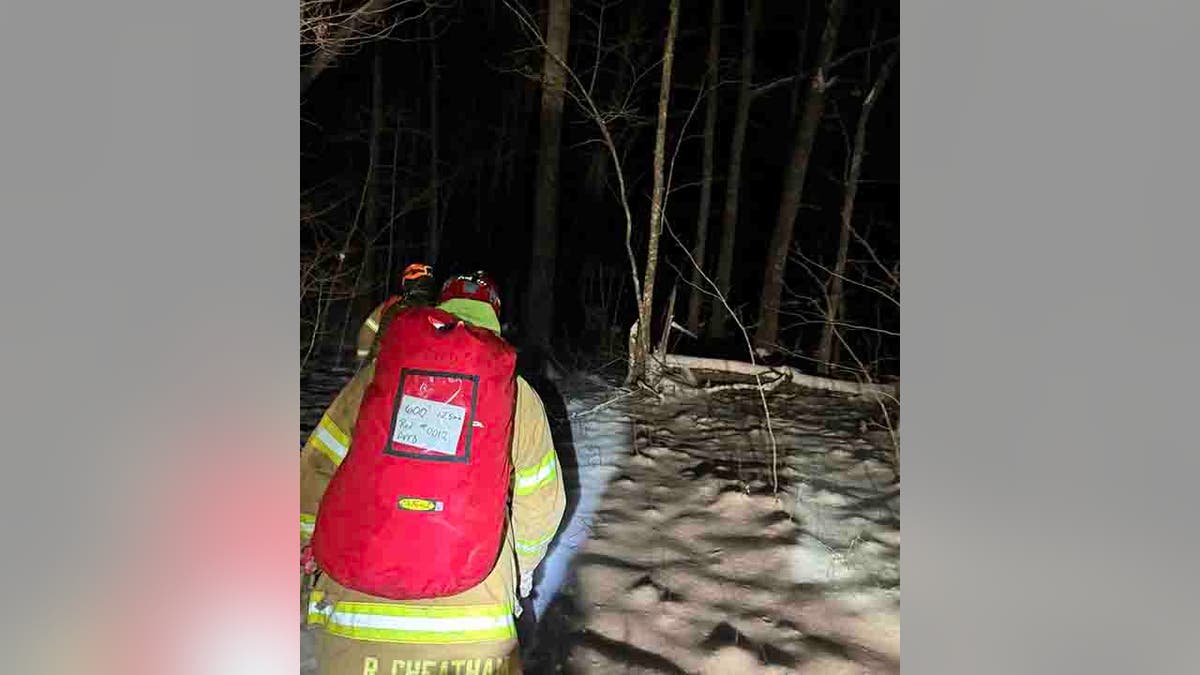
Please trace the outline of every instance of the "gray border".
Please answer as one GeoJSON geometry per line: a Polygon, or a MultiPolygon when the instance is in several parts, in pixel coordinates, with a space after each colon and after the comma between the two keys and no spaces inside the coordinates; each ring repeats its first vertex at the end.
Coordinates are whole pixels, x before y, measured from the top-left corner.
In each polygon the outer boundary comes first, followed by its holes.
{"type": "Polygon", "coordinates": [[[107,660],[113,653],[148,659],[146,644],[181,647],[162,669],[208,663],[214,672],[233,672],[229,659],[268,664],[261,672],[298,672],[295,505],[297,501],[295,436],[298,425],[298,18],[295,4],[217,1],[5,4],[0,27],[0,276],[5,461],[0,496],[6,604],[21,611],[4,632],[5,672],[126,672],[107,660]]]}
{"type": "Polygon", "coordinates": [[[1200,598],[1197,514],[1196,365],[1195,199],[1198,155],[1195,28],[1200,25],[1193,2],[920,2],[903,3],[902,172],[904,291],[903,421],[903,668],[911,673],[1197,673],[1193,647],[1200,598]]]}
{"type": "MultiPolygon", "coordinates": [[[[905,304],[904,413],[904,669],[916,673],[1191,672],[1197,597],[1195,414],[1194,205],[1197,149],[1193,5],[1185,2],[971,3],[905,1],[902,103],[905,304]]],[[[4,296],[5,480],[3,491],[6,601],[23,609],[20,625],[5,633],[9,670],[36,673],[34,654],[106,672],[102,654],[84,650],[85,640],[129,619],[149,594],[187,620],[215,623],[204,598],[255,597],[238,618],[275,625],[253,612],[296,594],[289,568],[294,562],[297,299],[297,20],[294,6],[239,2],[34,4],[7,6],[0,27],[0,72],[5,102],[0,134],[0,292],[4,296]],[[216,546],[196,566],[206,572],[158,586],[156,560],[213,526],[181,499],[237,499],[245,476],[258,480],[258,509],[242,509],[247,521],[278,513],[278,533],[266,526],[259,548],[242,548],[236,565],[216,546]],[[87,438],[84,448],[51,441],[73,433],[87,438]],[[178,513],[174,531],[150,516],[178,513]],[[251,595],[278,583],[282,596],[251,595]]],[[[295,673],[295,606],[280,601],[278,633],[245,631],[249,656],[295,673]]],[[[223,647],[196,643],[193,663],[223,647]]]]}

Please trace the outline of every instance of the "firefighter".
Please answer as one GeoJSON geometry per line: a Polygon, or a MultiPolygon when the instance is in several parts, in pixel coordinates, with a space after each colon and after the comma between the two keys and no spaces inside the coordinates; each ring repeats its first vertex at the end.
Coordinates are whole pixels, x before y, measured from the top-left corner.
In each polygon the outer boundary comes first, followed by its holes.
{"type": "Polygon", "coordinates": [[[378,342],[377,337],[383,333],[382,329],[395,312],[406,307],[432,305],[436,299],[437,289],[432,266],[422,263],[412,263],[406,267],[402,275],[400,293],[390,297],[374,309],[359,329],[356,344],[356,358],[361,362],[378,355],[378,342]]]}
{"type": "MultiPolygon", "coordinates": [[[[530,596],[533,576],[560,525],[567,503],[562,475],[543,404],[531,386],[518,375],[514,427],[510,451],[514,471],[510,491],[509,523],[495,567],[481,583],[459,594],[426,600],[397,601],[374,597],[341,586],[326,575],[320,575],[308,597],[306,623],[318,625],[316,654],[321,673],[332,675],[499,675],[520,672],[515,615],[521,614],[520,599],[530,596]]],[[[338,395],[308,439],[301,453],[301,529],[302,564],[313,570],[308,548],[322,494],[349,448],[360,402],[378,364],[373,360],[366,364],[338,395]]],[[[484,273],[450,278],[441,291],[438,307],[469,323],[499,333],[500,301],[493,284],[484,273]]]]}

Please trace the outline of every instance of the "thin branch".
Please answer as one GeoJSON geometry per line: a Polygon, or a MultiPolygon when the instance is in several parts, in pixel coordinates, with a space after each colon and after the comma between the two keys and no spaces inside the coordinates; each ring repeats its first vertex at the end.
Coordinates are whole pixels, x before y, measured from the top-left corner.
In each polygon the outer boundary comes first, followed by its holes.
{"type": "MultiPolygon", "coordinates": [[[[670,224],[668,219],[664,218],[664,225],[671,236],[682,250],[703,279],[711,286],[715,294],[737,325],[743,336],[746,344],[751,365],[757,365],[754,349],[748,332],[742,321],[729,305],[727,299],[721,294],[718,286],[703,270],[676,234],[670,224]]],[[[772,473],[774,494],[778,495],[777,456],[777,443],[773,430],[769,407],[766,400],[763,382],[757,373],[755,377],[764,411],[768,434],[771,443],[772,457],[772,473]]]]}
{"type": "MultiPolygon", "coordinates": [[[[831,61],[827,70],[831,71],[854,57],[871,52],[885,46],[899,42],[899,35],[864,47],[855,49],[831,61]]],[[[754,87],[751,94],[754,97],[758,97],[782,86],[793,82],[798,79],[806,79],[810,74],[810,70],[806,70],[800,73],[780,78],[754,87]]],[[[832,86],[832,79],[827,85],[832,86]]]]}
{"type": "Polygon", "coordinates": [[[861,54],[867,54],[882,47],[898,43],[901,36],[895,36],[860,48],[854,49],[833,60],[830,64],[828,70],[832,70],[849,60],[861,54]]]}
{"type": "Polygon", "coordinates": [[[504,0],[504,4],[517,18],[520,23],[536,41],[538,45],[560,65],[581,93],[581,97],[571,96],[569,87],[563,87],[576,103],[581,101],[587,105],[580,105],[595,121],[612,158],[620,187],[619,194],[626,221],[626,248],[632,273],[636,299],[641,297],[641,288],[635,256],[632,247],[632,238],[633,220],[628,201],[628,192],[620,159],[606,123],[598,108],[572,69],[560,58],[551,51],[537,27],[527,15],[509,0],[504,0]]]}
{"type": "MultiPolygon", "coordinates": [[[[827,268],[819,263],[810,259],[802,253],[798,247],[794,247],[792,251],[793,256],[797,257],[807,265],[811,265],[825,272],[831,276],[835,276],[850,284],[863,288],[881,296],[900,308],[900,302],[892,296],[877,288],[863,283],[845,276],[836,274],[834,270],[827,268]]],[[[824,285],[824,282],[819,282],[820,285],[824,285]]]]}

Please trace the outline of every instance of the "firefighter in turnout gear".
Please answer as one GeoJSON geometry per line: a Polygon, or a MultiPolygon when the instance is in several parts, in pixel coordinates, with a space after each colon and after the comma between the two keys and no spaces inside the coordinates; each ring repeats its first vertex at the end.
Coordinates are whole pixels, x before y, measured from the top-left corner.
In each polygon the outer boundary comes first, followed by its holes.
{"type": "Polygon", "coordinates": [[[432,266],[422,263],[412,263],[406,267],[402,275],[401,292],[389,298],[375,308],[360,327],[356,342],[356,358],[360,361],[365,361],[377,355],[378,347],[378,339],[387,323],[398,310],[411,306],[427,306],[433,304],[436,299],[437,289],[432,266]]]}
{"type": "MultiPolygon", "coordinates": [[[[520,599],[530,595],[534,570],[541,563],[561,523],[566,503],[563,479],[548,420],[541,399],[524,379],[517,375],[511,440],[508,452],[513,467],[508,490],[507,522],[496,561],[484,580],[464,591],[443,597],[398,601],[370,595],[345,587],[319,571],[307,601],[306,624],[318,626],[316,655],[321,673],[329,675],[498,675],[520,672],[515,615],[521,614],[520,599]]],[[[378,359],[373,356],[340,392],[309,437],[301,453],[300,526],[303,568],[315,570],[308,546],[327,487],[350,447],[361,402],[374,377],[378,359]]],[[[451,278],[442,289],[438,306],[464,322],[500,335],[499,298],[487,275],[475,274],[451,278]]]]}

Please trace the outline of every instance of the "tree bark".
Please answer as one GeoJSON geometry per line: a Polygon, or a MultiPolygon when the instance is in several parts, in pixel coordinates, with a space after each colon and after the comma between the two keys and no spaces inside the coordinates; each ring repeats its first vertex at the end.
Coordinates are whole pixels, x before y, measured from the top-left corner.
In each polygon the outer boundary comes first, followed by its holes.
{"type": "Polygon", "coordinates": [[[864,100],[856,128],[841,210],[841,228],[837,258],[832,275],[826,311],[826,319],[816,355],[819,371],[823,374],[828,374],[834,358],[834,332],[840,316],[844,315],[843,300],[843,279],[845,275],[853,212],[865,145],[867,121],[874,104],[889,76],[896,57],[894,52],[884,63],[872,87],[864,100]]]}
{"type": "Polygon", "coordinates": [[[389,204],[389,215],[386,226],[388,233],[388,250],[384,281],[383,295],[385,299],[399,289],[395,288],[393,275],[395,246],[396,220],[395,210],[396,204],[397,167],[399,159],[400,134],[403,123],[403,119],[400,106],[396,106],[396,114],[395,125],[392,131],[393,137],[393,150],[390,163],[389,178],[390,199],[389,204]]]}
{"type": "Polygon", "coordinates": [[[430,101],[430,133],[431,137],[430,170],[430,204],[426,250],[426,263],[436,267],[440,250],[441,231],[440,210],[439,141],[439,121],[438,88],[439,82],[437,41],[434,37],[433,26],[431,22],[430,31],[431,64],[429,89],[430,101]]]}
{"type": "Polygon", "coordinates": [[[893,401],[898,395],[898,385],[889,383],[876,383],[847,381],[809,375],[787,366],[768,366],[739,361],[668,354],[664,359],[664,367],[686,369],[692,371],[706,371],[752,376],[778,373],[798,386],[819,390],[861,396],[880,397],[893,401]]]}
{"type": "Polygon", "coordinates": [[[639,308],[639,325],[634,357],[630,367],[628,382],[635,382],[644,376],[651,345],[651,318],[663,214],[665,142],[674,54],[674,44],[678,28],[679,0],[671,0],[669,24],[665,44],[658,105],[658,112],[653,162],[653,186],[650,211],[647,255],[641,301],[639,308]]]}
{"type": "Polygon", "coordinates": [[[367,184],[364,192],[363,237],[364,242],[362,258],[361,287],[358,292],[357,315],[364,316],[372,310],[377,300],[371,290],[377,281],[375,273],[375,244],[378,232],[379,199],[378,190],[381,172],[380,161],[380,141],[384,121],[383,116],[383,72],[382,45],[375,44],[373,50],[371,100],[371,125],[369,135],[369,158],[367,184]]]}
{"type": "Polygon", "coordinates": [[[799,31],[797,57],[795,71],[795,78],[790,88],[789,101],[789,111],[790,119],[796,119],[802,89],[805,59],[807,52],[807,46],[809,30],[810,0],[804,0],[803,24],[799,31]]]}
{"type": "Polygon", "coordinates": [[[565,71],[561,64],[566,63],[570,24],[570,0],[550,0],[547,21],[547,51],[543,60],[539,147],[529,284],[525,299],[524,328],[531,345],[538,349],[548,350],[552,334],[555,265],[557,256],[557,234],[558,180],[565,79],[565,71]]]}
{"type": "MultiPolygon", "coordinates": [[[[728,298],[731,288],[740,183],[742,157],[751,101],[751,89],[754,67],[754,47],[755,35],[761,10],[761,0],[751,0],[750,9],[743,26],[741,72],[733,137],[731,142],[729,171],[727,175],[725,201],[722,216],[722,232],[717,273],[717,286],[720,294],[728,298]]],[[[710,338],[719,339],[725,337],[728,315],[720,298],[713,298],[711,302],[709,332],[710,338]]]]}
{"type": "Polygon", "coordinates": [[[830,0],[820,45],[818,61],[811,77],[794,143],[792,157],[785,174],[776,223],[766,257],[759,320],[755,338],[756,347],[770,349],[778,343],[778,313],[784,275],[795,222],[799,208],[812,148],[824,110],[827,81],[826,74],[833,52],[842,15],[843,0],[830,0]]]}
{"type": "Polygon", "coordinates": [[[717,117],[721,11],[722,0],[712,0],[705,82],[708,89],[705,114],[700,202],[697,220],[696,233],[692,254],[696,266],[692,271],[688,306],[687,327],[694,335],[699,333],[702,301],[705,295],[701,290],[703,286],[702,270],[706,262],[706,249],[711,208],[715,137],[717,117]]]}

